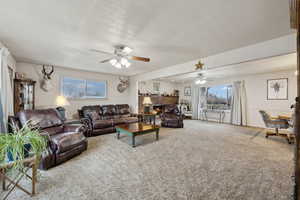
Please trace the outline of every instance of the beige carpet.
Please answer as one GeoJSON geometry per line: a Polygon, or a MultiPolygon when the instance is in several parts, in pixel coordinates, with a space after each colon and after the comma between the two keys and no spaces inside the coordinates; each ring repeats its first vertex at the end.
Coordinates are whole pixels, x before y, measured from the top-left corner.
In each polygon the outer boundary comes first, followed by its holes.
{"type": "Polygon", "coordinates": [[[113,134],[89,138],[89,149],[79,156],[57,167],[41,173],[37,189],[37,195],[32,198],[19,191],[13,194],[9,199],[20,199],[25,200],[29,199],[54,200],[58,199],[69,200],[156,200],[215,200],[219,199],[236,200],[286,200],[291,198],[292,192],[292,184],[291,177],[293,169],[293,145],[288,145],[284,139],[278,138],[265,139],[262,130],[238,127],[227,125],[197,121],[185,121],[185,129],[161,129],[160,140],[156,142],[154,134],[137,137],[137,148],[131,148],[129,137],[125,136],[118,141],[113,134]]]}

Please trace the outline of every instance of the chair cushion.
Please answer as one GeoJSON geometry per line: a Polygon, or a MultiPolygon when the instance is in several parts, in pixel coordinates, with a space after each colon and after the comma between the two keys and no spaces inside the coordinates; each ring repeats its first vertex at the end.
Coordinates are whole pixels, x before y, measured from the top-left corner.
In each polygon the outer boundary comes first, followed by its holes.
{"type": "Polygon", "coordinates": [[[179,114],[180,112],[177,105],[175,104],[169,104],[171,105],[167,105],[165,108],[164,112],[167,113],[172,113],[179,114]]]}
{"type": "Polygon", "coordinates": [[[179,116],[175,114],[168,113],[164,113],[164,119],[170,121],[175,120],[173,121],[180,120],[180,116],[179,116]]]}
{"type": "Polygon", "coordinates": [[[65,133],[53,135],[51,136],[51,140],[54,144],[56,153],[61,153],[70,150],[75,147],[79,144],[86,140],[85,136],[81,133],[75,132],[65,132],[65,133]]]}
{"type": "Polygon", "coordinates": [[[98,129],[112,127],[113,125],[113,121],[111,120],[98,120],[93,122],[93,127],[94,129],[98,129]]]}
{"type": "Polygon", "coordinates": [[[60,126],[51,127],[43,129],[42,130],[42,131],[48,133],[50,135],[56,135],[56,134],[64,132],[64,126],[62,125],[60,126]]]}
{"type": "Polygon", "coordinates": [[[20,121],[22,126],[23,126],[28,122],[26,121],[31,121],[31,125],[36,126],[37,126],[41,129],[49,128],[50,127],[59,126],[63,124],[63,123],[56,109],[45,109],[41,110],[25,110],[18,113],[17,115],[20,121]]]}

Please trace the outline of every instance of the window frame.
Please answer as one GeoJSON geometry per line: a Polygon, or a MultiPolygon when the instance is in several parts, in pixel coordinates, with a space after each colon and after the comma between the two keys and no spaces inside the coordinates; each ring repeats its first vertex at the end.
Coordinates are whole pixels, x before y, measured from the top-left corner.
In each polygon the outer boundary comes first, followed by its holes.
{"type": "Polygon", "coordinates": [[[229,103],[225,104],[219,104],[220,105],[224,105],[224,108],[221,109],[217,108],[218,109],[214,108],[211,108],[209,109],[216,110],[222,110],[226,111],[231,110],[232,105],[230,99],[229,100],[230,95],[232,100],[232,84],[219,84],[221,85],[216,85],[209,87],[207,87],[206,98],[207,98],[206,103],[207,107],[211,106],[212,107],[215,105],[219,105],[218,104],[214,104],[208,103],[209,89],[212,88],[220,86],[222,86],[222,88],[226,87],[227,89],[227,93],[228,91],[228,89],[231,88],[231,94],[227,96],[227,102],[229,103]]]}
{"type": "Polygon", "coordinates": [[[79,78],[68,76],[62,76],[60,82],[60,94],[66,98],[69,99],[79,100],[84,99],[107,99],[107,88],[108,88],[107,84],[108,84],[106,80],[99,80],[85,79],[79,78]],[[81,97],[69,97],[65,95],[64,90],[64,79],[67,78],[75,80],[83,81],[84,83],[84,95],[81,97]],[[103,83],[104,85],[104,96],[88,96],[87,93],[87,83],[90,82],[103,83]]]}

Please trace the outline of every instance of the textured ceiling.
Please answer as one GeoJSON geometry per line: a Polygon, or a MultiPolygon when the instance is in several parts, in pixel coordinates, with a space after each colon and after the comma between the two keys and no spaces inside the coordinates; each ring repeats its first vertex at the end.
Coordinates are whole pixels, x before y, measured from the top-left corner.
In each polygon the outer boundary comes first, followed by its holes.
{"type": "Polygon", "coordinates": [[[93,0],[86,1],[79,0],[7,0],[1,2],[0,13],[0,41],[6,44],[18,61],[48,64],[93,71],[127,75],[142,73],[207,56],[279,37],[291,33],[289,26],[289,9],[288,1],[278,0],[194,0],[185,1],[181,0],[93,0]],[[129,69],[119,70],[114,68],[109,64],[99,64],[98,61],[109,57],[104,54],[97,54],[88,50],[92,48],[108,51],[113,51],[112,45],[123,44],[128,45],[134,49],[133,54],[139,56],[151,57],[151,63],[145,63],[134,61],[129,69]]]}

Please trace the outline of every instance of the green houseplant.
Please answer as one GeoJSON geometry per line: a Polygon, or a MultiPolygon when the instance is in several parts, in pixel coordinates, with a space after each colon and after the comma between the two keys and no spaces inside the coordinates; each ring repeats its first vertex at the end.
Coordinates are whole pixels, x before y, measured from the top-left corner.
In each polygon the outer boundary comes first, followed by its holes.
{"type": "Polygon", "coordinates": [[[14,162],[13,168],[24,168],[21,161],[25,158],[30,155],[40,156],[47,146],[47,139],[43,136],[39,130],[30,126],[30,122],[27,122],[21,129],[11,128],[13,129],[12,133],[0,134],[0,163],[4,163],[13,160],[14,162]]]}

